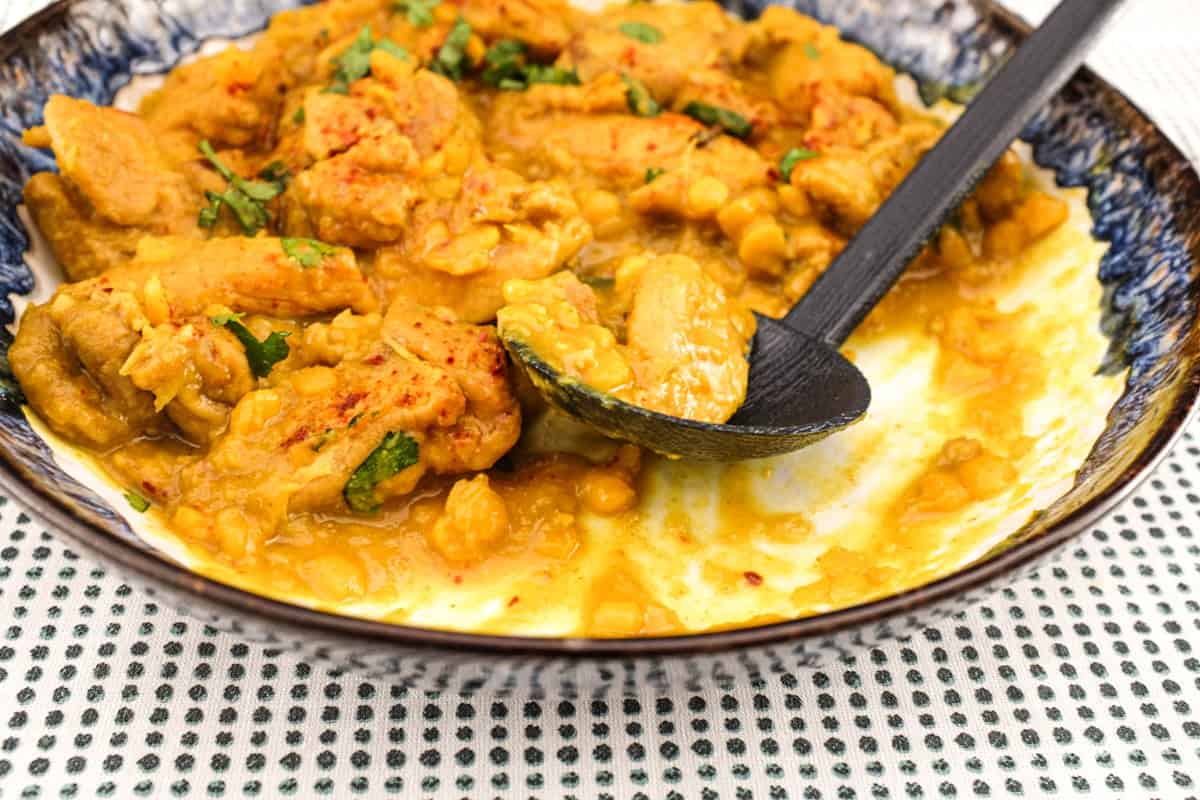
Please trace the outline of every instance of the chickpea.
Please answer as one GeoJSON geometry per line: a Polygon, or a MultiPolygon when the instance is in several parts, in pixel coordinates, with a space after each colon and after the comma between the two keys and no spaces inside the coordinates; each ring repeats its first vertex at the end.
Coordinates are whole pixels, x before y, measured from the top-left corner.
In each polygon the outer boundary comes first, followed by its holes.
{"type": "Polygon", "coordinates": [[[708,218],[714,216],[729,199],[729,190],[726,184],[716,178],[709,176],[703,176],[691,184],[687,193],[687,207],[689,215],[698,218],[708,218]]]}
{"type": "Polygon", "coordinates": [[[508,512],[503,499],[490,485],[488,475],[478,474],[474,478],[457,480],[447,497],[444,511],[427,535],[431,545],[448,560],[455,562],[474,562],[486,558],[490,551],[507,534],[509,523],[508,512]]]}
{"type": "Polygon", "coordinates": [[[787,254],[788,246],[782,227],[772,218],[763,218],[754,221],[746,228],[739,243],[738,252],[739,258],[751,272],[776,276],[781,275],[783,270],[783,261],[787,254]]]}
{"type": "Polygon", "coordinates": [[[275,390],[264,389],[248,393],[238,402],[230,416],[230,431],[237,436],[248,436],[260,430],[274,416],[279,412],[283,401],[275,390]]]}
{"type": "Polygon", "coordinates": [[[618,218],[621,213],[621,204],[619,199],[614,193],[602,190],[585,190],[579,194],[578,201],[582,215],[593,228],[600,228],[618,218]]]}
{"type": "Polygon", "coordinates": [[[167,321],[170,317],[170,305],[158,274],[154,272],[146,282],[143,288],[143,305],[146,316],[151,324],[158,325],[167,321]]]}
{"type": "Polygon", "coordinates": [[[582,479],[580,491],[581,497],[586,507],[593,512],[607,515],[616,514],[630,509],[636,504],[637,494],[626,476],[618,470],[606,467],[595,467],[587,470],[582,479]]]}
{"type": "Polygon", "coordinates": [[[336,374],[330,367],[316,366],[297,371],[289,377],[289,381],[298,394],[302,396],[317,396],[330,393],[336,388],[337,379],[336,374]]]}
{"type": "Polygon", "coordinates": [[[1011,219],[1005,219],[993,224],[986,229],[983,242],[984,253],[990,258],[1001,260],[1011,260],[1019,255],[1027,243],[1026,232],[1022,225],[1011,219]]]}

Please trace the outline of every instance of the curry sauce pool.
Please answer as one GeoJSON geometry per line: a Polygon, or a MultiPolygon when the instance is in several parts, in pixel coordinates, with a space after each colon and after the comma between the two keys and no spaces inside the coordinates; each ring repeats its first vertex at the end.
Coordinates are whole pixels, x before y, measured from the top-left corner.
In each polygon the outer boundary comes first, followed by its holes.
{"type": "Polygon", "coordinates": [[[628,258],[686,256],[739,304],[776,314],[797,297],[940,131],[940,121],[897,100],[892,72],[830,31],[780,8],[746,26],[708,5],[626,7],[588,16],[551,4],[438,4],[426,25],[379,3],[333,2],[280,15],[248,51],[222,52],[177,69],[133,116],[58,97],[28,140],[54,148],[62,174],[34,177],[26,205],[72,283],[23,319],[14,366],[50,434],[85,451],[122,489],[150,504],[138,522],[182,543],[193,567],[259,592],[349,613],[439,627],[528,634],[647,635],[743,625],[856,603],[945,574],[981,552],[1058,494],[1097,435],[1120,381],[1090,375],[1105,348],[1098,323],[1097,246],[1078,198],[1048,190],[1020,158],[1007,157],[847,347],[878,389],[877,406],[865,423],[806,454],[733,468],[672,464],[594,437],[546,414],[505,364],[491,327],[508,279],[539,280],[567,269],[602,292],[628,258]],[[124,164],[120,189],[106,193],[106,164],[124,164]],[[627,35],[629,21],[658,30],[657,42],[627,35]]]}

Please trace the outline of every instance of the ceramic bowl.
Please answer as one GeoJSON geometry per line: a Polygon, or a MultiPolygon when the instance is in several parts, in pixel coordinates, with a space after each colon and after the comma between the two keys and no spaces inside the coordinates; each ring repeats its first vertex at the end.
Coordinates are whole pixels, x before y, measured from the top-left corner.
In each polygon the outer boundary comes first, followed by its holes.
{"type": "MultiPolygon", "coordinates": [[[[1097,76],[1084,69],[1023,133],[1038,164],[1054,173],[1060,185],[1087,188],[1096,237],[1111,244],[1096,276],[1105,288],[1102,326],[1111,343],[1103,369],[1128,370],[1127,385],[1071,489],[1001,546],[957,573],[903,594],[835,612],[742,630],[667,638],[590,640],[505,637],[434,631],[332,615],[259,597],[194,574],[155,553],[99,496],[64,473],[19,410],[19,393],[4,361],[0,375],[0,484],[77,548],[92,555],[141,588],[244,638],[368,667],[374,672],[461,686],[612,682],[637,683],[794,666],[864,642],[905,634],[1013,580],[1086,528],[1135,488],[1181,431],[1196,402],[1200,365],[1197,314],[1200,288],[1200,181],[1186,159],[1137,107],[1097,76]]],[[[21,145],[20,131],[39,122],[43,103],[55,91],[107,104],[132,75],[162,73],[212,37],[236,38],[262,28],[270,15],[296,3],[285,0],[60,0],[0,37],[0,317],[11,324],[14,310],[8,296],[29,294],[35,281],[23,258],[30,240],[18,210],[23,182],[36,171],[54,168],[50,155],[21,145]]],[[[925,99],[966,97],[1025,35],[1029,26],[997,6],[963,0],[792,0],[796,8],[836,27],[918,81],[925,99]]],[[[733,0],[731,10],[752,17],[763,7],[757,0],[733,0]]],[[[4,330],[0,345],[5,351],[12,335],[4,330]]]]}

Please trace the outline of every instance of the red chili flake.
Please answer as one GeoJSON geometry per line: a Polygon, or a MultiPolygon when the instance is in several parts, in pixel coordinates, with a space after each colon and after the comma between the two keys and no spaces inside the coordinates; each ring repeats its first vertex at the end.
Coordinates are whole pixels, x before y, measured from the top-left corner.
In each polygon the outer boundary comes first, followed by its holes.
{"type": "Polygon", "coordinates": [[[772,181],[776,181],[780,179],[781,175],[777,168],[773,167],[769,167],[767,170],[767,175],[768,179],[772,181]]]}
{"type": "Polygon", "coordinates": [[[382,354],[377,354],[365,359],[364,363],[369,365],[376,366],[383,363],[386,357],[382,354]]]}
{"type": "Polygon", "coordinates": [[[446,357],[446,364],[451,365],[455,364],[455,356],[451,355],[446,357]]]}
{"type": "Polygon", "coordinates": [[[365,393],[359,392],[351,392],[341,400],[337,407],[338,412],[345,412],[356,406],[361,400],[365,398],[365,393]]]}
{"type": "Polygon", "coordinates": [[[748,584],[752,586],[758,586],[762,584],[763,580],[762,576],[756,572],[752,571],[744,571],[744,576],[748,584]]]}
{"type": "Polygon", "coordinates": [[[454,575],[453,578],[453,582],[457,585],[461,584],[464,578],[460,575],[454,575]]]}
{"type": "Polygon", "coordinates": [[[371,120],[375,120],[377,116],[377,110],[369,106],[365,111],[366,117],[371,120]]]}
{"type": "Polygon", "coordinates": [[[508,607],[512,607],[516,605],[519,601],[519,596],[513,596],[508,603],[508,607]]]}
{"type": "Polygon", "coordinates": [[[302,425],[281,443],[281,448],[286,449],[307,439],[309,435],[309,431],[307,426],[302,425]]]}
{"type": "Polygon", "coordinates": [[[141,483],[142,488],[148,493],[152,495],[157,495],[158,491],[157,487],[151,482],[148,480],[143,480],[141,483]]]}

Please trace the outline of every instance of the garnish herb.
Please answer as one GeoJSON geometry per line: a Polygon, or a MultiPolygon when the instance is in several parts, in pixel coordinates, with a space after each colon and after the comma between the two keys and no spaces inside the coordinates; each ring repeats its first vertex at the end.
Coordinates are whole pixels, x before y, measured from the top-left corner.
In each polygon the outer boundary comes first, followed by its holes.
{"type": "Polygon", "coordinates": [[[228,329],[242,344],[251,370],[256,377],[267,377],[274,365],[288,356],[290,349],[285,339],[291,332],[272,331],[263,341],[258,340],[239,320],[244,314],[231,312],[214,316],[210,319],[214,325],[228,329]]]}
{"type": "Polygon", "coordinates": [[[364,415],[365,414],[361,412],[354,415],[349,421],[346,428],[353,428],[360,422],[364,415]]]}
{"type": "Polygon", "coordinates": [[[124,496],[129,505],[136,511],[140,513],[144,513],[150,508],[151,504],[149,500],[137,492],[131,490],[125,492],[124,496]]]}
{"type": "Polygon", "coordinates": [[[523,91],[534,83],[547,83],[563,85],[578,85],[580,81],[576,71],[548,65],[526,63],[525,56],[527,49],[524,43],[510,39],[498,41],[489,48],[484,56],[485,67],[480,76],[483,83],[508,91],[523,91]]]}
{"type": "Polygon", "coordinates": [[[296,262],[303,268],[310,268],[318,266],[325,258],[336,253],[338,248],[315,239],[286,237],[281,239],[281,245],[285,254],[296,262]]]}
{"type": "Polygon", "coordinates": [[[719,107],[693,101],[684,106],[683,113],[704,124],[719,127],[727,133],[738,138],[745,139],[750,135],[753,129],[751,123],[743,116],[733,111],[719,107]]]}
{"type": "Polygon", "coordinates": [[[395,11],[405,14],[408,22],[415,27],[422,28],[431,26],[434,21],[432,10],[439,4],[439,0],[400,0],[392,6],[395,11]]]}
{"type": "Polygon", "coordinates": [[[808,58],[812,60],[819,60],[822,56],[820,49],[816,45],[811,42],[806,42],[803,46],[803,51],[808,58]]]}
{"type": "Polygon", "coordinates": [[[200,211],[198,223],[203,227],[210,228],[217,223],[222,206],[228,206],[246,235],[253,235],[268,224],[271,218],[265,204],[284,191],[289,174],[280,162],[274,162],[260,173],[261,180],[250,180],[242,178],[231,171],[219,158],[207,140],[201,140],[199,150],[229,184],[229,188],[221,193],[206,191],[205,196],[209,204],[200,211]]]}
{"type": "Polygon", "coordinates": [[[370,56],[373,50],[378,49],[405,60],[409,57],[405,49],[387,39],[374,40],[370,26],[365,24],[355,39],[347,49],[333,61],[335,68],[332,83],[322,91],[327,93],[348,94],[350,84],[368,75],[370,71],[370,56]]]}
{"type": "Polygon", "coordinates": [[[655,27],[645,23],[633,21],[621,23],[618,29],[622,34],[646,44],[656,44],[662,41],[663,35],[661,31],[655,27]]]}
{"type": "Polygon", "coordinates": [[[291,170],[281,161],[277,160],[269,163],[258,173],[258,177],[263,180],[282,185],[285,189],[287,183],[291,177],[291,170]]]}
{"type": "Polygon", "coordinates": [[[791,148],[782,158],[780,164],[780,174],[783,182],[788,183],[790,181],[793,170],[797,163],[808,160],[818,158],[820,154],[815,151],[804,148],[791,148]]]}
{"type": "Polygon", "coordinates": [[[419,447],[417,442],[403,432],[395,431],[386,434],[382,441],[356,469],[344,486],[343,496],[350,510],[362,513],[375,513],[382,505],[374,490],[378,484],[418,462],[419,447]]]}
{"type": "Polygon", "coordinates": [[[304,124],[306,117],[305,108],[301,106],[296,109],[291,118],[294,124],[299,125],[304,124]]]}
{"type": "Polygon", "coordinates": [[[430,69],[437,73],[456,81],[461,79],[465,73],[466,63],[466,48],[472,32],[471,26],[460,16],[454,24],[431,64],[430,69]]]}
{"type": "Polygon", "coordinates": [[[631,112],[640,117],[655,117],[659,115],[662,109],[650,94],[647,88],[640,81],[626,74],[622,74],[622,79],[627,88],[626,99],[631,112]]]}
{"type": "Polygon", "coordinates": [[[658,177],[665,173],[665,169],[658,167],[650,167],[645,170],[644,182],[648,184],[654,181],[658,177]]]}

